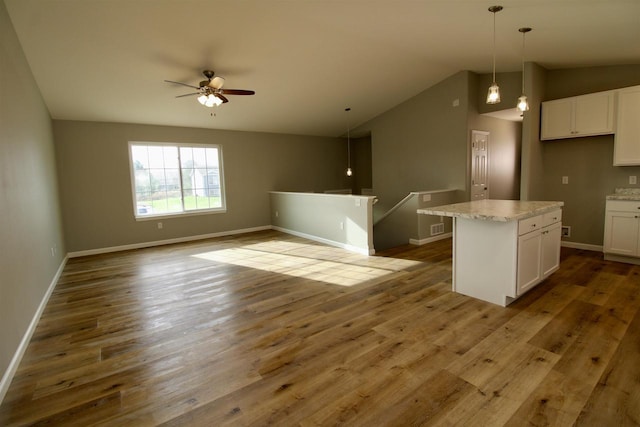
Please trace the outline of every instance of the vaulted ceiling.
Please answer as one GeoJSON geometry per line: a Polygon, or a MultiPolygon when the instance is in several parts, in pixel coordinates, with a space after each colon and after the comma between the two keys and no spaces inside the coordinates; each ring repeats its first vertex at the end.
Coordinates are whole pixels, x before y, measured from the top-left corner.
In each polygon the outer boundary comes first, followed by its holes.
{"type": "Polygon", "coordinates": [[[486,9],[494,4],[505,6],[496,16],[497,72],[518,71],[521,65],[522,37],[517,28],[526,26],[534,28],[526,37],[526,59],[549,69],[604,65],[640,63],[640,0],[506,0],[494,2],[473,0],[27,0],[4,0],[39,89],[53,119],[108,121],[312,135],[339,136],[347,127],[369,120],[462,69],[489,74],[492,63],[493,15],[486,9]],[[225,87],[256,90],[255,96],[229,96],[230,102],[212,109],[201,106],[194,97],[175,98],[191,89],[166,83],[165,79],[198,85],[204,69],[211,69],[226,79],[225,87]],[[352,109],[347,117],[345,106],[352,109]]]}

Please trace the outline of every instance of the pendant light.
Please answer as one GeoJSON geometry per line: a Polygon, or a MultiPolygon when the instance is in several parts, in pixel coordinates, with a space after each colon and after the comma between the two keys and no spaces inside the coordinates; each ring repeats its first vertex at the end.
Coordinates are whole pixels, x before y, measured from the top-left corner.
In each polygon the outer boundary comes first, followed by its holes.
{"type": "Polygon", "coordinates": [[[533,29],[528,27],[524,27],[517,30],[522,33],[522,95],[518,99],[517,104],[517,108],[520,112],[529,111],[529,104],[527,98],[525,94],[525,34],[533,29]]]}
{"type": "MultiPolygon", "coordinates": [[[[351,168],[350,165],[350,131],[349,120],[348,123],[347,138],[348,158],[348,167],[346,171],[346,175],[350,177],[351,177],[353,173],[351,168]]],[[[344,108],[347,113],[352,109],[349,108],[344,108]]]]}
{"type": "Polygon", "coordinates": [[[499,88],[496,82],[495,76],[496,48],[495,37],[496,39],[495,22],[495,14],[504,8],[501,6],[493,6],[488,9],[493,15],[493,79],[492,84],[489,88],[486,103],[489,104],[496,104],[500,102],[500,97],[499,88]]]}

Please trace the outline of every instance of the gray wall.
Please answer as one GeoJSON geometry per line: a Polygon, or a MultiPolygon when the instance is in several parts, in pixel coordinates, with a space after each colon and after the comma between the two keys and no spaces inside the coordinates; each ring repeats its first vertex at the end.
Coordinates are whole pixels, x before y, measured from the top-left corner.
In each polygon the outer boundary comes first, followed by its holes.
{"type": "Polygon", "coordinates": [[[543,146],[540,140],[540,130],[541,102],[545,100],[546,70],[542,67],[533,63],[525,63],[525,85],[528,90],[527,94],[530,106],[530,110],[524,113],[524,118],[522,126],[522,151],[521,174],[521,188],[520,195],[522,200],[549,200],[544,190],[544,161],[542,153],[543,146]]]}
{"type": "Polygon", "coordinates": [[[62,208],[68,252],[81,251],[251,228],[271,225],[268,191],[320,191],[348,187],[349,183],[344,171],[344,147],[340,138],[329,138],[144,125],[65,121],[55,120],[54,126],[62,208]],[[190,216],[162,219],[163,228],[158,230],[157,221],[138,221],[134,220],[128,155],[128,141],[176,142],[187,143],[214,143],[222,146],[227,207],[227,213],[190,216]]]}
{"type": "MultiPolygon", "coordinates": [[[[471,142],[471,129],[490,132],[489,163],[489,199],[517,200],[520,198],[520,176],[521,154],[522,123],[500,119],[481,114],[489,111],[483,106],[486,106],[486,91],[491,82],[491,76],[479,76],[471,73],[469,84],[470,97],[477,96],[479,103],[470,103],[468,123],[469,132],[468,141],[471,142]]],[[[506,95],[501,95],[501,108],[514,108],[517,97],[513,98],[509,93],[516,93],[514,86],[522,85],[519,79],[521,73],[517,73],[518,80],[514,80],[512,72],[496,77],[500,84],[500,88],[506,95]]]]}
{"type": "Polygon", "coordinates": [[[5,373],[34,315],[66,253],[63,241],[58,199],[51,120],[32,75],[7,13],[4,3],[0,1],[0,251],[2,255],[0,259],[0,377],[5,373]],[[52,256],[51,247],[57,252],[52,256]]]}
{"type": "MultiPolygon", "coordinates": [[[[470,149],[469,145],[471,129],[491,132],[490,175],[490,197],[500,199],[519,199],[521,124],[481,115],[478,109],[478,96],[486,97],[486,89],[480,89],[486,78],[463,70],[359,127],[356,132],[370,131],[372,140],[373,183],[374,193],[380,200],[380,205],[375,209],[389,209],[411,192],[440,189],[460,189],[459,200],[468,200],[470,163],[469,158],[470,149]],[[452,105],[456,99],[459,106],[452,105]]],[[[519,92],[520,82],[511,72],[497,77],[502,78],[506,94],[519,92]]]]}
{"type": "Polygon", "coordinates": [[[271,208],[271,224],[281,230],[346,249],[353,250],[359,253],[369,255],[374,253],[372,209],[374,197],[368,196],[290,192],[270,192],[271,208]]]}
{"type": "Polygon", "coordinates": [[[372,161],[371,138],[369,135],[364,137],[356,138],[351,138],[351,163],[353,174],[350,180],[350,187],[353,194],[362,194],[362,188],[372,188],[372,161]]]}
{"type": "Polygon", "coordinates": [[[468,137],[467,128],[467,117],[469,106],[469,80],[472,74],[464,70],[450,77],[359,127],[356,131],[370,131],[372,140],[373,186],[375,195],[379,197],[381,205],[390,208],[412,191],[440,189],[459,189],[467,191],[468,137]],[[452,106],[456,98],[460,105],[452,106]]]}
{"type": "MultiPolygon", "coordinates": [[[[546,141],[540,143],[543,169],[542,179],[535,180],[531,189],[543,199],[564,201],[563,224],[571,226],[572,237],[564,240],[595,245],[603,245],[605,199],[606,195],[612,193],[616,187],[640,187],[628,184],[629,175],[640,176],[640,166],[613,167],[613,135],[607,135],[560,140],[546,141]],[[569,176],[569,185],[561,184],[561,176],[569,176]]],[[[555,99],[629,86],[640,85],[640,65],[629,65],[625,66],[597,67],[567,70],[546,70],[545,100],[555,99]]]]}

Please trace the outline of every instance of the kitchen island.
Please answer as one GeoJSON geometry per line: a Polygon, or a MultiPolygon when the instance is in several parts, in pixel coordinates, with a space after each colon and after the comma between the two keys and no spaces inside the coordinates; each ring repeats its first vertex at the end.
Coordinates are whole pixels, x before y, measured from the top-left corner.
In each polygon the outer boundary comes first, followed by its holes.
{"type": "Polygon", "coordinates": [[[523,201],[487,199],[421,209],[416,212],[420,214],[453,217],[453,266],[452,291],[503,306],[507,305],[531,289],[559,268],[561,225],[561,209],[564,203],[557,201],[523,201]]]}

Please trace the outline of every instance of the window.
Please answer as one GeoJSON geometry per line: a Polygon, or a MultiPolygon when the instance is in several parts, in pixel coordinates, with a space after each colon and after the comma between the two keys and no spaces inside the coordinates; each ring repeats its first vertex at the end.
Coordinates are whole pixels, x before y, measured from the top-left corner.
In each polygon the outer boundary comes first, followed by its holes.
{"type": "Polygon", "coordinates": [[[129,142],[135,218],[142,218],[152,216],[161,216],[225,211],[225,205],[221,147],[214,145],[174,144],[129,142]]]}

